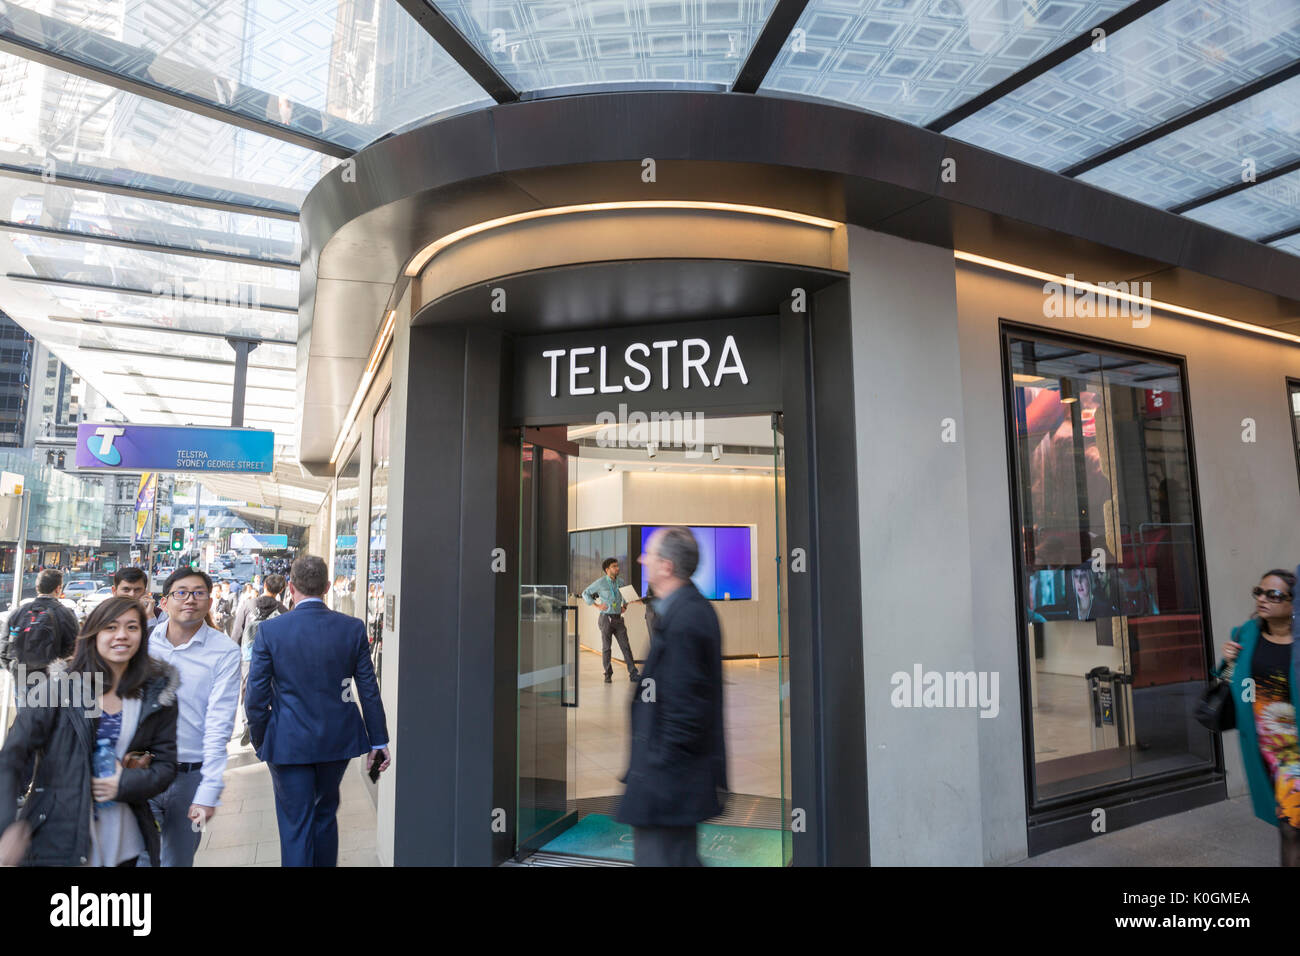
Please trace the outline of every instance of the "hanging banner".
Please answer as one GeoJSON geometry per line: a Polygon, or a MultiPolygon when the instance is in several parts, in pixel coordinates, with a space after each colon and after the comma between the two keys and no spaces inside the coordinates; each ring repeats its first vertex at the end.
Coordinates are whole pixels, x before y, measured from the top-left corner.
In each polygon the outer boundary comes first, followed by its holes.
{"type": "Polygon", "coordinates": [[[141,475],[136,498],[136,528],[135,541],[147,540],[147,533],[145,528],[153,502],[156,485],[156,473],[146,472],[141,475]]]}
{"type": "Polygon", "coordinates": [[[148,425],[79,423],[77,436],[76,465],[78,469],[113,469],[127,471],[270,473],[273,469],[274,432],[267,430],[236,428],[155,426],[148,425]]]}

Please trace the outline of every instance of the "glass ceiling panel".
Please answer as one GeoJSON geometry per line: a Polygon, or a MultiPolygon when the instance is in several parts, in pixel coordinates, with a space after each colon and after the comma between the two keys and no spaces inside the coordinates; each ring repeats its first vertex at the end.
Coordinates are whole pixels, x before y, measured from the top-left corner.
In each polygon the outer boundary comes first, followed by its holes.
{"type": "Polygon", "coordinates": [[[1014,3],[1003,0],[938,0],[932,3],[903,0],[811,0],[798,22],[804,48],[796,52],[793,42],[785,43],[761,87],[762,91],[792,93],[838,101],[921,125],[928,123],[1003,80],[1122,9],[1130,0],[1029,0],[1014,3]]]}
{"type": "Polygon", "coordinates": [[[171,298],[117,295],[96,290],[50,285],[44,289],[56,304],[58,319],[72,318],[103,324],[107,326],[128,325],[144,328],[173,329],[296,341],[297,316],[292,314],[221,307],[200,301],[188,301],[171,298]]]}
{"type": "Polygon", "coordinates": [[[57,178],[61,174],[118,185],[141,187],[214,200],[296,211],[309,189],[338,162],[329,156],[128,93],[5,53],[0,53],[0,163],[57,178]]]}
{"type": "Polygon", "coordinates": [[[0,34],[135,80],[356,151],[391,131],[428,117],[490,103],[485,91],[393,0],[121,0],[97,5],[65,2],[41,4],[42,14],[30,9],[39,5],[29,0],[23,6],[10,4],[10,19],[0,22],[0,34]]]}
{"type": "Polygon", "coordinates": [[[1247,159],[1258,176],[1300,158],[1300,76],[1273,87],[1080,175],[1080,180],[1157,207],[1169,208],[1243,181],[1247,159]]]}
{"type": "Polygon", "coordinates": [[[1271,244],[1272,247],[1300,256],[1300,233],[1277,241],[1271,244]]]}
{"type": "Polygon", "coordinates": [[[947,134],[1009,157],[1058,171],[1111,147],[1294,61],[1300,54],[1300,4],[1294,0],[1172,0],[1107,38],[1105,52],[1087,49],[947,130],[947,134]]]}
{"type": "Polygon", "coordinates": [[[196,250],[245,256],[297,264],[300,252],[300,229],[296,222],[106,193],[50,183],[38,183],[0,176],[0,220],[94,235],[102,235],[196,250]]]}
{"type": "MultiPolygon", "coordinates": [[[[58,326],[56,334],[62,343],[80,349],[120,349],[130,352],[147,350],[162,353],[171,358],[220,361],[233,363],[233,349],[221,338],[158,332],[147,328],[107,327],[85,322],[61,322],[52,317],[50,321],[58,326]]],[[[296,347],[262,344],[252,354],[249,362],[293,372],[296,361],[296,347]]],[[[184,394],[184,387],[169,390],[174,394],[184,394]]]]}
{"type": "Polygon", "coordinates": [[[777,0],[438,0],[426,0],[441,11],[517,90],[530,91],[599,84],[640,84],[707,83],[727,87],[734,79],[777,0]]]}
{"type": "Polygon", "coordinates": [[[15,251],[23,256],[31,273],[42,278],[67,280],[160,293],[189,299],[185,312],[193,314],[193,301],[297,308],[299,275],[296,271],[267,268],[217,260],[195,258],[21,233],[10,233],[5,235],[15,251]]]}
{"type": "Polygon", "coordinates": [[[1220,229],[1250,238],[1257,239],[1300,225],[1300,171],[1296,171],[1188,211],[1186,216],[1220,229]]]}

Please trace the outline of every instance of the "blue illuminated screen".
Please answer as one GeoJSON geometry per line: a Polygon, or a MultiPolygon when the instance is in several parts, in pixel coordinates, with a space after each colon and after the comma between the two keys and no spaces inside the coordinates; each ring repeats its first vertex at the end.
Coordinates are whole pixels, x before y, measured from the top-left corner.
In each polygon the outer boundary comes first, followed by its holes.
{"type": "MultiPolygon", "coordinates": [[[[699,563],[691,580],[704,597],[714,600],[752,600],[751,527],[691,526],[690,530],[699,547],[699,563]]],[[[660,528],[655,526],[641,526],[641,550],[645,551],[650,535],[660,528]]],[[[647,593],[648,583],[643,577],[641,587],[642,597],[647,593]]]]}

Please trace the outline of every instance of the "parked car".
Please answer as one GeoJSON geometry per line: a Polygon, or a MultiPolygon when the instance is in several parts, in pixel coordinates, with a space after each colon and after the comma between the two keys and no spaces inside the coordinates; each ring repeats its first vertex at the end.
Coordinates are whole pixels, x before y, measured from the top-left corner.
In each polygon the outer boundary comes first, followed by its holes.
{"type": "Polygon", "coordinates": [[[103,586],[93,592],[82,597],[78,603],[78,610],[79,618],[83,620],[102,602],[112,596],[112,586],[103,586]]]}
{"type": "Polygon", "coordinates": [[[65,582],[63,589],[65,597],[74,601],[93,593],[103,586],[102,582],[88,579],[65,582]]]}

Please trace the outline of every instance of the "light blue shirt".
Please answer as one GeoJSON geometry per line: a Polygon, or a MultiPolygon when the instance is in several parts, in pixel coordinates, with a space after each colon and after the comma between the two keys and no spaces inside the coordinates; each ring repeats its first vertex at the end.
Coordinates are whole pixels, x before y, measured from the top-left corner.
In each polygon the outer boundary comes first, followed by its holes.
{"type": "Polygon", "coordinates": [[[618,588],[627,585],[620,577],[612,581],[605,573],[600,578],[583,591],[582,595],[587,605],[592,605],[597,596],[607,605],[605,610],[599,612],[603,615],[616,615],[621,614],[626,603],[618,588]]]}
{"type": "Polygon", "coordinates": [[[177,761],[181,763],[202,762],[201,780],[193,801],[195,805],[217,807],[224,785],[223,776],[227,763],[227,744],[232,736],[241,683],[241,658],[239,648],[226,634],[203,623],[189,641],[174,647],[167,637],[167,623],[162,623],[151,631],[149,649],[150,655],[176,668],[181,676],[178,690],[177,761]]]}

